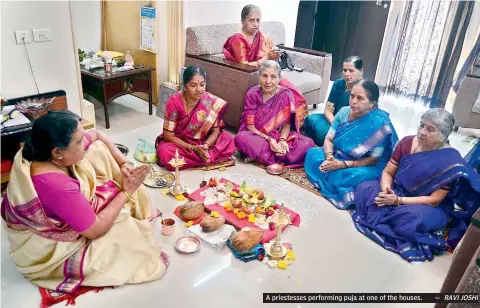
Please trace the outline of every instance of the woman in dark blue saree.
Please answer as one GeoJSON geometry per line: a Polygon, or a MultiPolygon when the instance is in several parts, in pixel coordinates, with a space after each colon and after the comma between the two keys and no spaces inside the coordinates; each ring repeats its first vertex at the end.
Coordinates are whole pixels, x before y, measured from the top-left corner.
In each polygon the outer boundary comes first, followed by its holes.
{"type": "Polygon", "coordinates": [[[476,172],[480,174],[480,140],[477,140],[477,143],[465,157],[465,159],[469,164],[476,172]]]}
{"type": "Polygon", "coordinates": [[[443,109],[430,109],[423,114],[417,136],[408,136],[401,140],[396,147],[393,155],[382,174],[381,180],[369,181],[357,186],[355,197],[356,210],[351,212],[356,229],[388,250],[397,253],[406,260],[411,261],[433,260],[434,256],[446,250],[453,250],[464,234],[472,216],[480,206],[480,177],[457,151],[449,146],[447,139],[453,129],[454,123],[453,116],[443,109]]]}
{"type": "Polygon", "coordinates": [[[324,144],[323,148],[311,148],[307,153],[305,161],[305,171],[310,181],[322,194],[328,200],[336,207],[340,209],[347,209],[354,205],[354,195],[356,186],[364,181],[378,179],[391,156],[394,146],[398,140],[396,133],[390,121],[388,113],[375,107],[380,96],[378,87],[373,81],[362,81],[353,87],[350,100],[350,106],[342,108],[335,117],[324,144]]]}

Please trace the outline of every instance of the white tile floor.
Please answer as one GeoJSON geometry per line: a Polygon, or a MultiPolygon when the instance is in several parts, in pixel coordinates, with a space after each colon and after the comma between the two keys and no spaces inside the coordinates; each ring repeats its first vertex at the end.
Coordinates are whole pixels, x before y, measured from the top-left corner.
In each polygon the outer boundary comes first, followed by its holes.
{"type": "MultiPolygon", "coordinates": [[[[282,240],[292,242],[298,260],[287,270],[270,269],[256,261],[245,263],[235,259],[227,248],[215,249],[203,245],[200,251],[192,255],[179,255],[172,246],[176,238],[184,234],[185,229],[178,219],[175,235],[168,237],[160,235],[157,224],[158,242],[170,256],[171,265],[164,277],[159,281],[138,285],[130,285],[83,295],[76,299],[76,307],[181,307],[221,307],[240,308],[262,306],[262,292],[369,292],[438,292],[451,261],[451,255],[447,253],[437,257],[431,262],[409,264],[395,254],[385,250],[356,231],[347,212],[337,210],[324,199],[302,189],[281,178],[269,175],[259,168],[239,162],[236,166],[222,172],[185,171],[181,173],[182,183],[192,189],[196,189],[201,180],[213,176],[229,178],[239,182],[245,178],[251,185],[262,187],[279,201],[283,201],[301,215],[302,223],[299,228],[288,227],[282,240]]],[[[138,138],[143,138],[153,142],[162,129],[162,119],[148,115],[148,107],[146,103],[130,96],[119,99],[111,107],[111,130],[104,129],[103,112],[97,107],[97,128],[108,133],[113,141],[127,145],[130,150],[128,157],[133,160],[133,154],[138,138]]],[[[38,288],[27,282],[16,270],[14,263],[8,256],[9,246],[4,232],[1,234],[1,308],[38,307],[40,302],[38,288]]],[[[173,217],[173,209],[181,203],[162,195],[160,190],[148,189],[155,204],[164,214],[164,218],[173,217]]],[[[374,307],[412,307],[410,304],[379,304],[374,307]]],[[[304,307],[310,305],[302,304],[281,304],[282,307],[304,307]]],[[[462,137],[458,137],[458,143],[468,148],[462,137]]],[[[349,307],[353,304],[336,304],[335,307],[349,307]]],[[[356,304],[355,307],[371,307],[371,304],[356,304]]],[[[432,304],[417,304],[418,307],[431,307],[432,304]]],[[[311,307],[328,307],[332,304],[317,305],[311,307]]],[[[63,307],[64,303],[55,306],[63,307]]]]}

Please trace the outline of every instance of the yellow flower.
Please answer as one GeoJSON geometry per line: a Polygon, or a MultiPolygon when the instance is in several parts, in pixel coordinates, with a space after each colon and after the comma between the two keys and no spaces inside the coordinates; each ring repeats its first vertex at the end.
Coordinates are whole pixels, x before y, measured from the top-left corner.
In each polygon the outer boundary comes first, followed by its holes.
{"type": "Polygon", "coordinates": [[[253,193],[252,195],[252,199],[258,199],[258,194],[257,193],[253,193]]]}
{"type": "Polygon", "coordinates": [[[189,222],[185,223],[185,226],[188,227],[192,226],[193,225],[193,221],[187,221],[189,222]]]}
{"type": "Polygon", "coordinates": [[[165,197],[169,192],[169,189],[166,189],[162,191],[162,193],[165,197]]]}
{"type": "Polygon", "coordinates": [[[181,195],[177,195],[175,198],[177,199],[175,200],[182,201],[186,199],[185,196],[181,195]]]}
{"type": "Polygon", "coordinates": [[[233,210],[236,215],[239,211],[239,210],[240,209],[236,208],[233,210]]]}
{"type": "Polygon", "coordinates": [[[253,214],[249,214],[248,219],[249,222],[251,223],[255,223],[256,219],[255,214],[251,213],[253,214]]]}
{"type": "Polygon", "coordinates": [[[279,262],[278,260],[277,267],[281,269],[286,269],[288,265],[289,264],[285,261],[283,260],[280,260],[279,262]]]}
{"type": "Polygon", "coordinates": [[[211,216],[216,218],[220,217],[219,213],[215,211],[212,211],[211,214],[211,216]]]}
{"type": "Polygon", "coordinates": [[[286,253],[287,257],[288,257],[293,260],[296,260],[296,257],[293,251],[289,249],[287,249],[287,255],[286,253]]]}

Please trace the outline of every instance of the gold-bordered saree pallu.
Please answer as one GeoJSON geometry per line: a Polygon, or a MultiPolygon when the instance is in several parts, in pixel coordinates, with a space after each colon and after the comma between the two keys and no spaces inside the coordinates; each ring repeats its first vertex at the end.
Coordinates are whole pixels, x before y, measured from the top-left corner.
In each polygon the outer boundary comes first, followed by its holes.
{"type": "MultiPolygon", "coordinates": [[[[124,206],[111,229],[103,236],[94,240],[87,240],[63,222],[46,216],[31,179],[30,168],[31,163],[24,159],[20,150],[15,157],[10,182],[7,191],[7,197],[2,204],[2,214],[11,250],[10,254],[20,272],[31,282],[41,287],[62,292],[72,293],[80,286],[89,286],[98,287],[140,283],[160,279],[168,268],[168,256],[162,252],[160,247],[155,246],[155,240],[149,220],[152,216],[149,199],[142,186],[124,206]]],[[[71,167],[71,171],[79,181],[82,194],[89,200],[95,212],[99,213],[118,194],[122,176],[120,169],[104,143],[97,141],[90,145],[83,160],[71,167]]],[[[61,203],[63,198],[58,196],[59,206],[69,206],[61,203]]]]}

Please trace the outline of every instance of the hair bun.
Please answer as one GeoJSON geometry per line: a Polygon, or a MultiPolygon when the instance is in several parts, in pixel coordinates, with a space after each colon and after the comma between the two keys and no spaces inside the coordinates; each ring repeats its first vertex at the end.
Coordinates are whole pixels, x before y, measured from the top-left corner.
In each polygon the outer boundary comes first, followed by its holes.
{"type": "Polygon", "coordinates": [[[30,141],[26,141],[24,145],[22,150],[22,154],[23,158],[28,160],[32,162],[35,155],[35,151],[30,141]]]}

